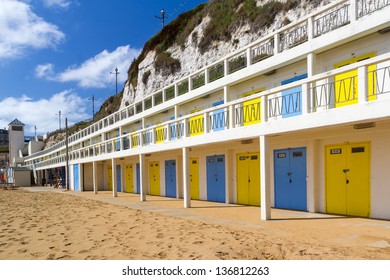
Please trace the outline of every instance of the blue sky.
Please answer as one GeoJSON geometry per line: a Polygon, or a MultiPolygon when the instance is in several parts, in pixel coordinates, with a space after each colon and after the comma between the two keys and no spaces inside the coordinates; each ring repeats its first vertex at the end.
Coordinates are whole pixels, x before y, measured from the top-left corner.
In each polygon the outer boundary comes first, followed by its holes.
{"type": "Polygon", "coordinates": [[[58,129],[59,123],[58,111],[62,113],[62,128],[66,116],[70,124],[92,117],[92,105],[91,96],[95,95],[95,113],[99,109],[104,100],[115,93],[115,75],[111,74],[117,66],[120,73],[118,77],[118,92],[122,89],[131,61],[138,55],[146,41],[161,29],[161,21],[154,16],[161,16],[160,10],[165,9],[167,17],[166,22],[173,20],[180,14],[208,1],[206,0],[85,0],[0,0],[0,128],[8,127],[8,123],[17,118],[25,124],[26,135],[34,135],[34,126],[38,127],[36,133],[41,134],[58,129]]]}

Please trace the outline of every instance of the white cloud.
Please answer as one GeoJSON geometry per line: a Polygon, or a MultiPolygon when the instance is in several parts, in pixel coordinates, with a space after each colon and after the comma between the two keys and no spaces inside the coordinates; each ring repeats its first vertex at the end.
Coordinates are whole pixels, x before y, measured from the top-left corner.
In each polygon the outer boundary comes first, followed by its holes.
{"type": "Polygon", "coordinates": [[[53,75],[54,71],[54,65],[49,63],[47,64],[38,65],[35,69],[35,76],[39,78],[47,77],[51,77],[53,75]]]}
{"type": "Polygon", "coordinates": [[[0,0],[1,9],[0,10],[0,59],[13,59],[18,58],[24,54],[26,50],[31,48],[38,49],[54,47],[64,40],[65,36],[63,32],[61,32],[57,26],[47,22],[32,11],[31,6],[26,3],[14,0],[0,0]]]}
{"type": "Polygon", "coordinates": [[[49,131],[55,131],[59,125],[59,119],[58,114],[61,109],[62,121],[61,128],[64,128],[65,117],[67,117],[70,125],[79,121],[87,119],[91,117],[86,112],[87,105],[91,102],[86,99],[81,98],[77,93],[71,90],[65,90],[52,96],[48,99],[34,100],[25,95],[18,97],[10,97],[0,100],[0,128],[8,127],[9,123],[16,118],[25,124],[25,135],[34,135],[34,126],[37,126],[37,131],[41,133],[45,133],[49,131]]]}
{"type": "Polygon", "coordinates": [[[40,76],[50,80],[62,82],[71,82],[69,81],[77,82],[80,87],[87,88],[104,88],[115,84],[115,75],[109,73],[115,71],[115,68],[118,68],[120,74],[118,75],[118,88],[120,88],[119,84],[127,80],[127,71],[133,59],[139,55],[140,50],[134,49],[127,45],[128,46],[121,46],[112,52],[105,50],[93,57],[87,60],[80,65],[75,65],[70,67],[61,73],[53,74],[48,70],[53,70],[52,65],[51,68],[46,63],[46,69],[41,65],[36,68],[36,75],[38,70],[42,75],[40,76]]]}
{"type": "Polygon", "coordinates": [[[72,1],[62,0],[44,0],[43,2],[46,7],[53,7],[68,8],[70,6],[71,2],[72,1]]]}

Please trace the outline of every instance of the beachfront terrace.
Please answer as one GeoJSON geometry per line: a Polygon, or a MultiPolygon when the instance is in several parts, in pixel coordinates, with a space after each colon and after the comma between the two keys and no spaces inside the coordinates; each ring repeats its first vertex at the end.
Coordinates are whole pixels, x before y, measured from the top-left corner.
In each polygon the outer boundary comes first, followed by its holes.
{"type": "MultiPolygon", "coordinates": [[[[278,133],[275,129],[263,130],[270,127],[264,124],[285,120],[286,116],[314,116],[324,111],[339,109],[342,115],[342,104],[350,105],[381,102],[388,92],[389,80],[388,54],[383,55],[338,69],[315,75],[315,53],[339,45],[341,40],[352,40],[363,36],[369,32],[385,32],[389,21],[389,1],[336,1],[305,17],[274,32],[210,65],[119,111],[74,134],[69,137],[69,161],[73,161],[102,159],[145,152],[151,149],[156,151],[170,148],[166,145],[157,145],[173,143],[175,147],[186,138],[190,144],[213,142],[225,139],[239,138],[278,133]],[[302,59],[307,59],[308,78],[295,82],[262,91],[246,97],[229,101],[228,87],[260,75],[271,75],[279,68],[302,59]],[[181,117],[175,114],[175,119],[146,127],[144,118],[171,110],[177,111],[177,106],[195,99],[203,98],[223,88],[223,103],[215,107],[195,112],[181,117]],[[142,128],[123,134],[122,127],[130,123],[139,123],[142,128]],[[357,70],[357,74],[342,80],[334,79],[338,75],[357,70]],[[104,134],[117,130],[117,136],[105,140],[104,134]],[[256,129],[248,129],[248,125],[257,124],[256,129]],[[241,133],[233,132],[230,137],[229,132],[239,128],[241,133]],[[377,65],[375,70],[370,70],[370,65],[377,65]],[[218,136],[212,139],[206,135],[218,136]],[[376,20],[371,20],[374,13],[376,20]]],[[[26,164],[31,166],[36,161],[36,168],[63,166],[66,160],[65,140],[48,149],[25,158],[26,164]]],[[[352,114],[345,122],[366,120],[357,114],[352,114]]],[[[321,122],[308,121],[312,127],[320,126],[321,122]]],[[[298,126],[288,129],[302,129],[298,126]]],[[[385,117],[386,113],[377,117],[385,117]]]]}

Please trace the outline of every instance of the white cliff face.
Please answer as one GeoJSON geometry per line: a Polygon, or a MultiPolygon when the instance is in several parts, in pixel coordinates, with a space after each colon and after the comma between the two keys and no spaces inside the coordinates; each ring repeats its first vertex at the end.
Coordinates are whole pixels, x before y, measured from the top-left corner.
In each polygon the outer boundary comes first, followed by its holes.
{"type": "MultiPolygon", "coordinates": [[[[121,109],[136,101],[140,100],[144,97],[160,90],[177,80],[186,76],[208,65],[234,51],[241,48],[262,37],[278,29],[289,22],[293,22],[303,16],[311,12],[313,8],[314,2],[317,7],[319,3],[322,6],[332,1],[329,0],[320,0],[312,1],[306,0],[301,2],[297,8],[277,15],[273,25],[266,30],[262,30],[256,34],[250,32],[250,25],[244,25],[239,28],[233,33],[229,42],[224,41],[214,42],[212,47],[206,52],[202,54],[198,47],[199,43],[210,20],[209,16],[202,19],[202,21],[192,32],[185,41],[185,47],[174,45],[167,50],[173,58],[178,59],[181,65],[181,69],[173,74],[163,75],[154,68],[154,63],[156,56],[156,51],[149,52],[145,58],[139,65],[139,69],[137,86],[134,88],[128,80],[125,84],[120,109],[121,109]],[[148,78],[143,79],[146,75],[148,78]]],[[[270,0],[257,0],[257,6],[262,5],[270,0]]],[[[279,2],[285,2],[288,0],[282,0],[279,2]]]]}

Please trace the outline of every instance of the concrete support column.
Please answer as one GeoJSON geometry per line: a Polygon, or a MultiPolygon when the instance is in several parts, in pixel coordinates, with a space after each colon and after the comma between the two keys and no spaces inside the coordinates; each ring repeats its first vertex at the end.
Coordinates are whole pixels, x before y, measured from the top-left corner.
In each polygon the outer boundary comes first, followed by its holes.
{"type": "Polygon", "coordinates": [[[309,83],[304,83],[302,86],[301,92],[302,94],[302,107],[301,109],[302,115],[307,115],[310,111],[310,90],[309,83]]]}
{"type": "Polygon", "coordinates": [[[229,69],[228,59],[225,59],[224,62],[224,75],[225,77],[229,74],[229,70],[228,67],[229,69]]]}
{"type": "Polygon", "coordinates": [[[147,167],[144,153],[139,155],[140,171],[140,201],[146,201],[146,185],[147,167]]]}
{"type": "Polygon", "coordinates": [[[278,54],[279,52],[279,44],[280,40],[279,33],[276,33],[274,36],[274,55],[278,54]]]}
{"type": "Polygon", "coordinates": [[[271,220],[271,197],[270,174],[270,157],[269,144],[269,140],[267,136],[260,136],[260,169],[261,187],[260,192],[261,190],[261,220],[271,220]]]}
{"type": "Polygon", "coordinates": [[[174,108],[174,118],[177,119],[178,117],[178,105],[175,105],[174,108]]]}
{"type": "Polygon", "coordinates": [[[252,51],[251,53],[252,50],[250,46],[248,49],[247,47],[246,53],[247,67],[251,65],[252,60],[251,59],[251,55],[252,51]]]}
{"type": "MultiPolygon", "coordinates": [[[[358,68],[358,103],[366,103],[368,100],[368,83],[367,66],[362,66],[358,68]]],[[[376,83],[374,82],[373,82],[374,84],[376,83]]]]}
{"type": "Polygon", "coordinates": [[[350,11],[351,19],[351,23],[355,22],[358,18],[358,0],[350,0],[350,11]]]}
{"type": "Polygon", "coordinates": [[[94,194],[97,194],[98,193],[97,178],[97,165],[96,161],[93,161],[93,186],[94,194]]]}
{"type": "Polygon", "coordinates": [[[122,127],[119,127],[119,135],[118,140],[120,144],[119,150],[122,151],[123,149],[123,138],[121,138],[122,134],[122,127]]]}
{"type": "Polygon", "coordinates": [[[112,187],[113,197],[117,197],[117,189],[116,174],[116,170],[115,159],[113,158],[111,159],[112,169],[112,187]]]}
{"type": "Polygon", "coordinates": [[[308,142],[307,149],[307,205],[308,211],[313,213],[318,212],[319,208],[318,204],[318,188],[319,184],[318,181],[319,165],[318,167],[319,159],[319,141],[314,139],[308,142]]]}
{"type": "Polygon", "coordinates": [[[314,53],[309,53],[307,56],[307,69],[308,77],[310,77],[314,76],[316,71],[315,72],[316,58],[316,54],[314,53]]]}
{"type": "Polygon", "coordinates": [[[80,191],[83,192],[84,190],[84,164],[80,163],[79,166],[79,179],[80,191]]]}
{"type": "Polygon", "coordinates": [[[190,183],[190,163],[189,148],[185,147],[182,148],[183,160],[183,188],[184,204],[184,208],[190,208],[191,206],[191,202],[190,183]]]}
{"type": "Polygon", "coordinates": [[[228,101],[228,86],[224,86],[223,91],[224,103],[227,103],[228,101]]]}
{"type": "Polygon", "coordinates": [[[226,154],[225,167],[226,172],[225,175],[226,188],[225,191],[225,200],[227,204],[232,203],[233,201],[234,194],[233,193],[233,184],[234,180],[233,175],[233,169],[234,155],[233,150],[229,149],[226,154]]]}
{"type": "Polygon", "coordinates": [[[313,17],[309,17],[308,20],[308,26],[307,31],[308,29],[307,33],[308,31],[308,39],[309,41],[314,38],[314,26],[313,17]]]}

